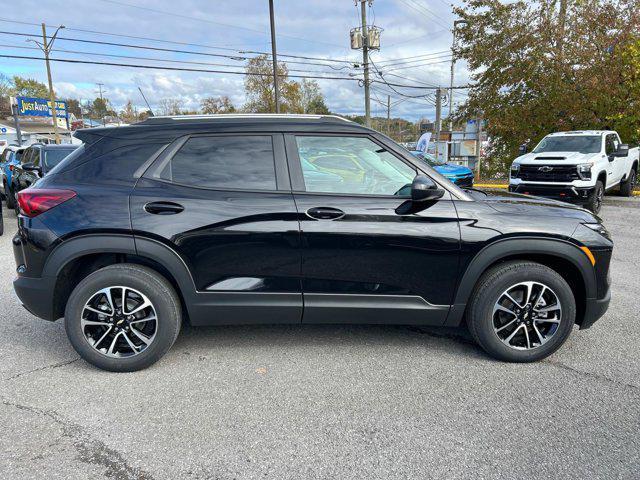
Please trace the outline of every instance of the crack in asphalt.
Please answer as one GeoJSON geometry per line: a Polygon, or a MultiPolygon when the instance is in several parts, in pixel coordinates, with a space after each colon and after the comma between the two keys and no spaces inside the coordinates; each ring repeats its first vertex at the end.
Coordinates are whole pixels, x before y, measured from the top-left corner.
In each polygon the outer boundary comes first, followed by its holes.
{"type": "Polygon", "coordinates": [[[74,447],[78,453],[78,459],[85,463],[105,468],[104,476],[116,480],[153,480],[153,475],[139,468],[130,466],[123,455],[96,438],[92,438],[81,426],[63,418],[55,412],[12,402],[3,398],[1,403],[6,406],[11,407],[34,414],[40,417],[45,417],[60,425],[63,431],[63,436],[71,439],[74,447]]]}
{"type": "Polygon", "coordinates": [[[589,372],[572,367],[566,364],[560,362],[556,362],[548,360],[544,360],[540,363],[543,363],[549,365],[568,371],[578,374],[585,377],[597,379],[603,381],[617,385],[622,387],[629,388],[635,390],[640,390],[640,387],[636,385],[619,381],[598,373],[589,372]]]}
{"type": "Polygon", "coordinates": [[[53,364],[23,372],[18,373],[11,376],[5,379],[5,381],[11,380],[33,373],[49,369],[57,368],[72,364],[82,359],[79,357],[74,359],[66,361],[53,364]]]}

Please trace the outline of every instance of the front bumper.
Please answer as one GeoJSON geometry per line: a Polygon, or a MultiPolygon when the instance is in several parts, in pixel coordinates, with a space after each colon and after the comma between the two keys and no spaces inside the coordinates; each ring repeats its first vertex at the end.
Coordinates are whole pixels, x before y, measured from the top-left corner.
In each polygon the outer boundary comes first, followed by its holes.
{"type": "Polygon", "coordinates": [[[548,198],[573,203],[587,203],[595,187],[577,187],[570,185],[556,185],[542,184],[521,183],[517,184],[509,184],[509,191],[512,192],[548,198]]]}
{"type": "Polygon", "coordinates": [[[585,313],[581,323],[580,324],[580,329],[585,329],[589,328],[599,319],[605,314],[609,306],[611,298],[611,291],[609,287],[603,299],[587,299],[585,313]]]}
{"type": "Polygon", "coordinates": [[[458,186],[463,187],[472,187],[474,182],[474,175],[470,175],[465,177],[450,178],[451,181],[458,186]]]}

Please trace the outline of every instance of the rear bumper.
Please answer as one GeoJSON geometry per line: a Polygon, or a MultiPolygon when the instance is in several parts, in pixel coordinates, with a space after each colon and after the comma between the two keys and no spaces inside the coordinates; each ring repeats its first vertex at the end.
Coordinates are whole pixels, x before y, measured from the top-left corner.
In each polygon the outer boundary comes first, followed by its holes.
{"type": "Polygon", "coordinates": [[[587,299],[584,317],[580,325],[580,329],[585,329],[590,327],[605,314],[609,306],[611,298],[611,291],[609,287],[603,299],[587,299]]]}
{"type": "Polygon", "coordinates": [[[590,197],[594,190],[594,187],[577,187],[570,185],[549,185],[521,183],[519,184],[509,184],[509,191],[512,192],[537,196],[575,203],[584,203],[588,202],[590,197]]]}
{"type": "Polygon", "coordinates": [[[54,321],[56,320],[53,309],[53,296],[55,285],[55,278],[44,277],[40,278],[18,277],[13,282],[14,289],[17,296],[24,308],[34,315],[45,320],[54,321]]]}

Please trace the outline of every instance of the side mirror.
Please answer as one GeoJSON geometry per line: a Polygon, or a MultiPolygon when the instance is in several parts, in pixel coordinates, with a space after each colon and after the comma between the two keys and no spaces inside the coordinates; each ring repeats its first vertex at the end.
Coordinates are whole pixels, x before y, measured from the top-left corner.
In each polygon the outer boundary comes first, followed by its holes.
{"type": "Polygon", "coordinates": [[[41,168],[40,167],[35,165],[32,163],[26,163],[22,165],[22,169],[26,171],[37,172],[41,172],[41,168]]]}
{"type": "Polygon", "coordinates": [[[526,154],[528,151],[527,145],[525,144],[521,144],[519,148],[519,154],[522,155],[526,154]]]}
{"type": "Polygon", "coordinates": [[[620,144],[617,150],[611,155],[614,157],[627,157],[629,152],[629,145],[627,144],[620,144]]]}
{"type": "Polygon", "coordinates": [[[422,202],[439,199],[444,195],[445,191],[439,188],[432,179],[425,175],[419,174],[414,179],[411,186],[411,196],[412,202],[422,202]]]}

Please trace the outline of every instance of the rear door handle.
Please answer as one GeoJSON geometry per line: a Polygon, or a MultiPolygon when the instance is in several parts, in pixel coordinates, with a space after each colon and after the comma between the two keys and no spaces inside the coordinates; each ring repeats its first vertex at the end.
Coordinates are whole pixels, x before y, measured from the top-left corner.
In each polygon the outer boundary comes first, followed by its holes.
{"type": "Polygon", "coordinates": [[[164,215],[171,215],[181,213],[185,208],[181,205],[176,203],[170,202],[152,202],[145,205],[144,208],[145,211],[151,214],[164,215]]]}
{"type": "Polygon", "coordinates": [[[315,207],[307,210],[306,213],[310,218],[321,220],[332,220],[339,219],[345,216],[345,212],[339,209],[330,207],[315,207]]]}

